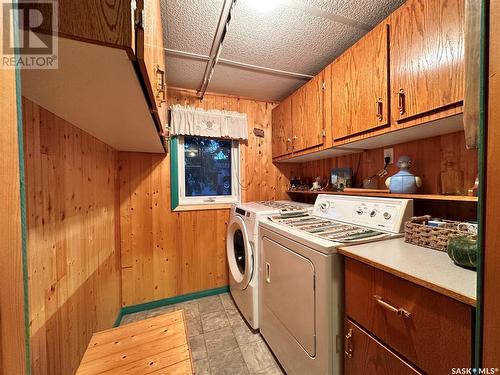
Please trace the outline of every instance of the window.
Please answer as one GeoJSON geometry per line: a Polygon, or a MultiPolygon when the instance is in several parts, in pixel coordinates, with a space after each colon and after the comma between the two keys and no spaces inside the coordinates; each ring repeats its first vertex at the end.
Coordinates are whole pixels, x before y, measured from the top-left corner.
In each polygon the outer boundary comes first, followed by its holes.
{"type": "Polygon", "coordinates": [[[233,140],[191,136],[180,136],[176,139],[176,143],[171,151],[176,152],[177,178],[177,186],[172,186],[173,191],[176,187],[177,201],[172,190],[173,207],[180,206],[211,204],[232,203],[239,201],[240,192],[239,177],[239,143],[233,140]]]}

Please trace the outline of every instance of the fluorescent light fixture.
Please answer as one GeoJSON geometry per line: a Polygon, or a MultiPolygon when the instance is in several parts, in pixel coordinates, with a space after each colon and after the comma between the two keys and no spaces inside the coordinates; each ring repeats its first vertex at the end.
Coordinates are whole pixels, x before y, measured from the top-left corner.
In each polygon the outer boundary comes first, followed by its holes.
{"type": "Polygon", "coordinates": [[[279,4],[283,2],[285,0],[247,0],[246,3],[248,6],[261,12],[268,12],[276,8],[279,4]]]}

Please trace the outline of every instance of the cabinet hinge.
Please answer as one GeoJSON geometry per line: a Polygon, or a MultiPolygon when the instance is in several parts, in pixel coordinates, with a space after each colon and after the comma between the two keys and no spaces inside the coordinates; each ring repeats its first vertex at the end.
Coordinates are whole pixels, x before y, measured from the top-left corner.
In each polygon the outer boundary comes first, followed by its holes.
{"type": "Polygon", "coordinates": [[[139,27],[143,28],[144,26],[143,22],[144,16],[143,18],[144,12],[144,10],[142,9],[135,8],[134,13],[134,21],[136,26],[139,27]]]}
{"type": "Polygon", "coordinates": [[[326,129],[323,129],[321,135],[321,137],[326,137],[326,129]]]}

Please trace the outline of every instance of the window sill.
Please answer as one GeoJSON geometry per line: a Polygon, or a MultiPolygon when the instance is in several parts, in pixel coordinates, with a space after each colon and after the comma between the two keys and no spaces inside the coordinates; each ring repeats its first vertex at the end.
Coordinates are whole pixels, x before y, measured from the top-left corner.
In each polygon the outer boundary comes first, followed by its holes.
{"type": "Polygon", "coordinates": [[[178,206],[172,211],[175,212],[191,211],[210,210],[217,210],[230,209],[232,205],[231,203],[224,203],[222,204],[211,204],[189,205],[184,205],[178,206]]]}

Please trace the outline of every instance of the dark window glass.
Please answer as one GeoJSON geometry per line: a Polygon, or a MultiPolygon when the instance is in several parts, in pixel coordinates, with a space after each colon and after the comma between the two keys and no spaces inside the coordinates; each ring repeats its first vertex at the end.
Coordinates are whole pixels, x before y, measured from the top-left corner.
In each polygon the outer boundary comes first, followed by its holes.
{"type": "Polygon", "coordinates": [[[231,195],[232,191],[231,180],[231,140],[225,140],[195,137],[184,137],[185,163],[185,193],[186,197],[199,196],[216,196],[231,195]]]}
{"type": "Polygon", "coordinates": [[[245,256],[245,249],[244,240],[242,232],[239,229],[235,231],[233,241],[236,263],[240,272],[243,274],[245,273],[245,265],[246,261],[245,256]]]}

